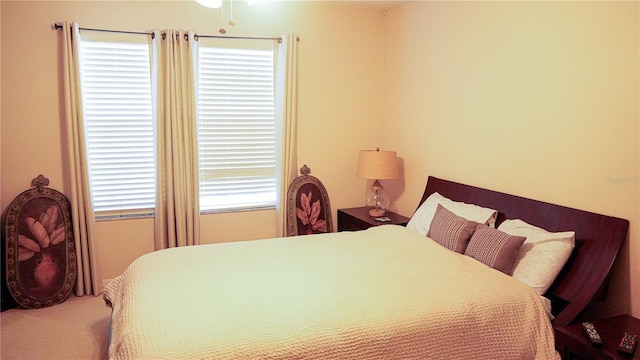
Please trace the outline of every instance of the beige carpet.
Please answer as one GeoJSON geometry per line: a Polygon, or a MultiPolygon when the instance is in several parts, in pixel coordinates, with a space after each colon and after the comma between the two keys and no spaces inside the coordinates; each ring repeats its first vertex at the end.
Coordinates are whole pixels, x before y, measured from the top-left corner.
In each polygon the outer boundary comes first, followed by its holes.
{"type": "Polygon", "coordinates": [[[77,297],[72,295],[64,302],[54,306],[42,309],[29,309],[15,308],[0,313],[0,359],[31,360],[68,360],[77,359],[81,360],[102,359],[107,359],[107,352],[109,337],[110,309],[105,306],[101,296],[96,297],[91,296],[77,297]]]}

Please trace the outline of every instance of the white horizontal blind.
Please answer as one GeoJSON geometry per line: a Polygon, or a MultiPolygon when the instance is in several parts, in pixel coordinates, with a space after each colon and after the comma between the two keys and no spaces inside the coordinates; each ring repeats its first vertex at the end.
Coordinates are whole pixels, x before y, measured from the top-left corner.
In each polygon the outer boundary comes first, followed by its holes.
{"type": "Polygon", "coordinates": [[[86,132],[86,143],[92,201],[95,213],[100,216],[126,215],[152,213],[155,206],[155,145],[150,66],[149,46],[144,37],[142,42],[135,43],[127,42],[99,41],[81,40],[81,82],[86,132]]]}
{"type": "Polygon", "coordinates": [[[200,196],[201,211],[213,210],[218,211],[226,211],[236,209],[275,207],[276,199],[276,137],[274,94],[274,49],[258,49],[211,47],[205,46],[201,43],[199,47],[198,68],[198,130],[199,152],[200,196]]]}

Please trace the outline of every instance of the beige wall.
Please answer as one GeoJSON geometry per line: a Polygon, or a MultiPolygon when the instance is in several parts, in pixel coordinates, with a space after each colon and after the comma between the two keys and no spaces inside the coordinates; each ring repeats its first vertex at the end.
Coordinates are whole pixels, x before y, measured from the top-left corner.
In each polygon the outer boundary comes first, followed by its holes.
{"type": "MultiPolygon", "coordinates": [[[[286,33],[295,33],[300,36],[299,57],[299,167],[308,163],[314,175],[321,179],[330,194],[334,216],[337,208],[356,206],[363,204],[366,181],[355,177],[355,165],[358,149],[376,147],[382,117],[383,19],[381,9],[350,4],[326,2],[276,2],[247,6],[245,1],[234,1],[233,13],[236,27],[227,27],[227,34],[237,36],[276,36],[286,33]]],[[[1,1],[0,6],[2,19],[2,113],[1,164],[2,182],[0,204],[3,211],[17,194],[29,187],[31,179],[42,173],[51,179],[51,186],[68,195],[64,152],[62,119],[60,65],[60,31],[51,30],[52,23],[72,19],[85,27],[140,31],[155,28],[186,28],[200,34],[215,35],[226,20],[218,10],[209,10],[191,1],[111,1],[107,2],[85,1],[1,1]]],[[[96,227],[97,252],[103,279],[116,277],[135,258],[153,250],[153,221],[149,219],[99,222],[96,227]]],[[[233,214],[206,215],[202,219],[203,242],[219,242],[274,237],[276,224],[275,211],[256,211],[233,214]]]]}
{"type": "Polygon", "coordinates": [[[423,2],[415,1],[390,11],[386,19],[384,144],[404,158],[405,175],[404,190],[396,203],[400,212],[409,215],[415,209],[427,176],[431,175],[528,197],[628,219],[631,223],[629,239],[624,244],[615,265],[608,301],[590,310],[595,315],[630,313],[640,318],[639,113],[639,2],[423,2]]]}

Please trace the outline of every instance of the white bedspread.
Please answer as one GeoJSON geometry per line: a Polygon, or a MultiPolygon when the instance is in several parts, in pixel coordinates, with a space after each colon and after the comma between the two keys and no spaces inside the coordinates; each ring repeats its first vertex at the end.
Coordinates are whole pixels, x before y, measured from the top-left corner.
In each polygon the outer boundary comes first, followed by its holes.
{"type": "Polygon", "coordinates": [[[539,296],[527,286],[466,256],[457,254],[414,232],[399,226],[387,225],[363,231],[175,248],[147,254],[132,263],[126,271],[107,286],[103,297],[112,307],[112,336],[109,352],[110,359],[501,359],[560,359],[554,348],[553,331],[539,296]]]}

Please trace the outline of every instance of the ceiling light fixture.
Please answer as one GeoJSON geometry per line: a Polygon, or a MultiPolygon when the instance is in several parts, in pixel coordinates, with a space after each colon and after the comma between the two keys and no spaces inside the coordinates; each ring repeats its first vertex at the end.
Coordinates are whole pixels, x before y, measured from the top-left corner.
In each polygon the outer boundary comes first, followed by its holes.
{"type": "Polygon", "coordinates": [[[210,8],[220,8],[222,5],[222,0],[195,0],[201,5],[210,8]]]}

